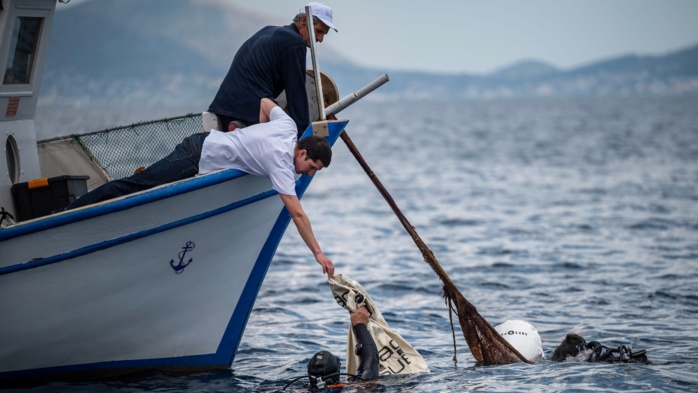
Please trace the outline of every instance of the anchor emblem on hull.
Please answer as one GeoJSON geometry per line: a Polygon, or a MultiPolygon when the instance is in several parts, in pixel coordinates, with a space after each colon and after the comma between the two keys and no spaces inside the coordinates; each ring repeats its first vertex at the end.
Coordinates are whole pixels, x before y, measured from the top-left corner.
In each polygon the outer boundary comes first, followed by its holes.
{"type": "Polygon", "coordinates": [[[185,268],[194,260],[191,258],[185,262],[185,257],[186,253],[194,249],[195,247],[195,243],[191,241],[187,241],[187,243],[182,247],[182,251],[178,253],[179,259],[178,264],[175,264],[175,260],[173,258],[170,262],[170,266],[174,269],[174,271],[178,274],[182,273],[185,268]]]}

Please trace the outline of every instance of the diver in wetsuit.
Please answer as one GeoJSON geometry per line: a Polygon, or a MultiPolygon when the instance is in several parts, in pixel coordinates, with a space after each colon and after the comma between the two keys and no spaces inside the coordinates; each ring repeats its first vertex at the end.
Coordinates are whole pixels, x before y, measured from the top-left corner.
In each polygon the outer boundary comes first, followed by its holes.
{"type": "Polygon", "coordinates": [[[607,362],[612,363],[617,362],[651,364],[646,355],[646,350],[633,351],[629,345],[621,345],[617,348],[610,348],[603,345],[599,341],[594,341],[587,343],[583,337],[574,333],[569,333],[562,342],[555,350],[551,358],[552,361],[564,361],[570,357],[575,357],[582,353],[589,350],[591,351],[585,359],[588,362],[607,362]]]}
{"type": "Polygon", "coordinates": [[[344,386],[340,381],[340,375],[349,375],[349,382],[365,381],[376,379],[379,375],[379,360],[377,347],[367,327],[370,314],[366,307],[361,306],[356,312],[351,313],[351,323],[353,331],[358,343],[355,347],[355,352],[359,359],[359,364],[356,374],[340,373],[341,362],[338,357],[327,351],[320,351],[313,356],[308,364],[308,375],[296,378],[286,385],[284,389],[299,379],[306,377],[310,379],[310,388],[326,387],[331,388],[344,386]]]}

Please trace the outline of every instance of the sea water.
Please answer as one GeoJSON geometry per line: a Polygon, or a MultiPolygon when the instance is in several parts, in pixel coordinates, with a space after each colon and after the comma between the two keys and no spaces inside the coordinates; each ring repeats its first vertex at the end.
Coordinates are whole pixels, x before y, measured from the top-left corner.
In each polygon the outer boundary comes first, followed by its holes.
{"type": "MultiPolygon", "coordinates": [[[[323,250],[335,263],[336,271],[363,283],[389,324],[423,355],[432,372],[384,379],[366,386],[344,388],[344,392],[515,392],[698,391],[698,103],[698,98],[553,98],[547,99],[446,102],[386,103],[361,102],[340,115],[351,119],[346,130],[364,157],[462,293],[478,308],[479,313],[494,325],[509,319],[524,319],[538,328],[547,358],[568,331],[613,347],[623,344],[646,350],[652,365],[542,362],[477,368],[454,316],[458,362],[453,361],[453,342],[447,307],[441,296],[441,285],[410,238],[342,141],[338,141],[331,166],[318,173],[302,201],[323,250]]],[[[279,392],[294,377],[306,374],[307,361],[317,350],[329,350],[344,359],[350,318],[334,301],[325,277],[295,229],[290,225],[262,286],[231,371],[178,374],[152,371],[110,381],[42,384],[21,391],[34,392],[279,392]]],[[[285,391],[307,391],[307,384],[300,380],[285,391]]]]}

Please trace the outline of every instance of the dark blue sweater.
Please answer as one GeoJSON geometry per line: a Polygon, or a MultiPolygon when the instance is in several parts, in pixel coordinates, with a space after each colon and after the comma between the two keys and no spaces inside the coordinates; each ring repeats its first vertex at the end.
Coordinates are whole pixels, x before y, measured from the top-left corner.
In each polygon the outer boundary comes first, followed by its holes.
{"type": "Polygon", "coordinates": [[[289,115],[297,125],[299,133],[305,130],[310,122],[307,95],[305,87],[306,59],[306,45],[295,24],[284,26],[268,26],[262,29],[245,42],[240,48],[234,58],[230,68],[208,110],[213,113],[241,120],[248,124],[255,124],[259,122],[260,99],[265,98],[274,99],[285,89],[289,115]]]}

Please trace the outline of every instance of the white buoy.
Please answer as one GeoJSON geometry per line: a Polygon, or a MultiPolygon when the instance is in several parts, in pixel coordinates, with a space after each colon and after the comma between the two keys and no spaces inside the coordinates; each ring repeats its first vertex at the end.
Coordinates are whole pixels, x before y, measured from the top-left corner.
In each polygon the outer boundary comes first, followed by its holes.
{"type": "Polygon", "coordinates": [[[496,331],[527,359],[531,361],[539,357],[544,357],[540,335],[535,327],[526,321],[520,320],[509,320],[495,327],[496,331]]]}

